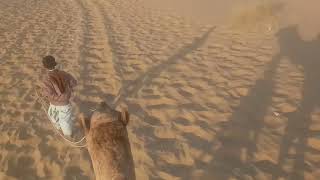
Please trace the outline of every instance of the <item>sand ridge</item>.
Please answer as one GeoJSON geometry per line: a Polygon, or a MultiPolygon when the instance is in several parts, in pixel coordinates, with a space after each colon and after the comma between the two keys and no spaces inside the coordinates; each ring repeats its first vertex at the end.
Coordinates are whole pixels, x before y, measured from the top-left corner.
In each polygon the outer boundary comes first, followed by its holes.
{"type": "Polygon", "coordinates": [[[280,29],[277,25],[277,19],[267,11],[245,25],[247,27],[203,25],[191,22],[170,12],[151,9],[140,0],[75,0],[61,1],[14,0],[0,2],[0,16],[3,20],[0,25],[0,56],[1,60],[0,81],[0,127],[2,131],[2,137],[0,141],[0,179],[95,179],[87,151],[83,149],[71,148],[55,135],[34,97],[32,88],[41,72],[41,57],[48,53],[56,56],[63,69],[73,74],[79,81],[73,101],[76,113],[81,111],[87,113],[92,106],[103,99],[113,106],[127,106],[132,116],[128,127],[129,135],[136,171],[137,179],[190,179],[194,180],[269,179],[318,179],[319,141],[315,136],[319,130],[320,113],[317,93],[320,88],[315,77],[319,77],[317,69],[320,40],[302,40],[295,25],[280,29]]]}

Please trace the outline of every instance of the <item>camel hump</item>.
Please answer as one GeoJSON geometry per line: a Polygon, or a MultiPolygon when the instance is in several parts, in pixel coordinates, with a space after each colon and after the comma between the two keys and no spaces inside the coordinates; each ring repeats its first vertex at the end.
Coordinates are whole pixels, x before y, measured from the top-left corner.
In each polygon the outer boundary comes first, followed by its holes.
{"type": "Polygon", "coordinates": [[[90,127],[93,128],[97,126],[99,126],[99,124],[104,123],[120,121],[123,126],[126,127],[129,122],[130,118],[130,116],[128,110],[124,108],[123,107],[121,111],[118,111],[112,108],[104,102],[101,102],[91,116],[90,121],[90,127]]]}
{"type": "MultiPolygon", "coordinates": [[[[116,119],[118,115],[119,112],[113,109],[105,102],[101,102],[99,105],[98,110],[101,113],[105,113],[111,115],[113,119],[116,119]]],[[[119,120],[124,124],[122,125],[127,126],[129,122],[130,118],[130,116],[127,108],[122,108],[122,111],[121,109],[119,120]]],[[[105,116],[104,118],[106,118],[105,116]]]]}

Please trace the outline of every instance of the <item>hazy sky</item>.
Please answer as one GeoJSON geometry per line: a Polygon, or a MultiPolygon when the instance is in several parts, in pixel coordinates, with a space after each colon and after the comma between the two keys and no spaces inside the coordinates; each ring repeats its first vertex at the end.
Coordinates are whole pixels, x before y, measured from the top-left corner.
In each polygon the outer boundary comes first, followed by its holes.
{"type": "Polygon", "coordinates": [[[232,11],[240,7],[242,8],[251,7],[253,6],[251,5],[260,1],[265,2],[271,1],[276,2],[283,2],[284,8],[281,12],[279,21],[282,26],[286,26],[290,24],[297,24],[302,37],[309,39],[313,38],[320,33],[320,21],[318,20],[320,16],[320,1],[318,0],[250,0],[143,0],[148,6],[163,9],[173,10],[179,14],[191,20],[207,24],[218,24],[223,23],[229,19],[232,13],[232,11]]]}

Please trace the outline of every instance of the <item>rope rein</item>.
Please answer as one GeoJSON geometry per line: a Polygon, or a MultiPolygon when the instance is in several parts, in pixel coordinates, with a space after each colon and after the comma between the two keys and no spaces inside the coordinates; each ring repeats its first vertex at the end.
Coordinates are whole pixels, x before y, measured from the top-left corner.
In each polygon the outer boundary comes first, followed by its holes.
{"type": "Polygon", "coordinates": [[[37,99],[41,105],[41,109],[43,110],[51,124],[57,135],[58,133],[61,137],[63,139],[71,146],[79,148],[88,146],[86,144],[82,145],[77,145],[79,144],[85,140],[85,136],[82,137],[79,141],[75,141],[75,142],[70,140],[66,138],[65,137],[55,126],[55,124],[51,121],[49,116],[48,115],[46,108],[46,104],[48,103],[44,102],[43,98],[39,93],[36,89],[36,91],[37,99]]]}

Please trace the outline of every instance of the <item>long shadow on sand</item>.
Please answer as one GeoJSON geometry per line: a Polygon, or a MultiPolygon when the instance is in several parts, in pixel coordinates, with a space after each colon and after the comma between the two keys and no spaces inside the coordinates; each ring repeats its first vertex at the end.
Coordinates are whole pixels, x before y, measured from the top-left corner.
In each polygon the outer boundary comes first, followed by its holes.
{"type": "Polygon", "coordinates": [[[319,153],[319,150],[312,149],[307,146],[307,139],[319,132],[312,132],[308,129],[311,123],[311,113],[320,105],[320,84],[317,78],[320,77],[320,72],[318,68],[320,65],[319,56],[320,58],[320,38],[312,41],[306,41],[302,40],[298,33],[296,26],[291,26],[280,30],[277,34],[278,40],[280,47],[280,51],[267,66],[263,79],[258,80],[247,96],[241,99],[240,104],[233,114],[229,122],[223,125],[224,129],[218,137],[222,145],[220,149],[215,154],[216,158],[210,168],[213,176],[220,180],[226,180],[233,176],[242,180],[245,174],[255,178],[257,168],[272,175],[273,180],[277,180],[283,178],[290,180],[304,180],[304,172],[311,169],[305,164],[305,154],[310,151],[319,153]],[[304,71],[303,97],[298,108],[295,112],[283,115],[289,119],[280,146],[278,164],[269,161],[259,162],[253,162],[254,154],[256,151],[257,139],[263,125],[263,121],[272,98],[275,81],[274,81],[276,69],[283,57],[290,59],[291,63],[302,66],[304,71]],[[288,160],[292,166],[290,172],[285,172],[282,167],[288,160]],[[296,153],[289,153],[289,148],[294,148],[296,153]]]}
{"type": "Polygon", "coordinates": [[[275,57],[266,67],[263,78],[256,81],[256,83],[250,90],[248,95],[240,100],[240,105],[235,110],[230,119],[227,123],[221,124],[224,130],[217,136],[221,143],[221,146],[214,155],[217,157],[213,165],[214,167],[213,175],[220,180],[227,180],[231,176],[238,176],[241,174],[250,174],[254,173],[254,169],[249,164],[253,158],[254,154],[257,150],[256,145],[257,140],[262,127],[264,118],[271,103],[274,86],[274,76],[276,68],[279,65],[280,59],[275,57]]]}
{"type": "MultiPolygon", "coordinates": [[[[294,180],[304,180],[304,172],[310,170],[310,169],[305,162],[305,156],[306,152],[315,152],[319,155],[320,151],[311,148],[307,146],[307,142],[308,138],[320,133],[320,131],[316,132],[313,132],[309,130],[311,123],[311,114],[320,104],[320,85],[319,81],[320,73],[319,69],[320,65],[320,35],[317,39],[310,41],[304,41],[299,35],[297,26],[291,26],[279,31],[278,35],[278,39],[280,46],[280,51],[279,58],[288,57],[292,64],[302,66],[304,71],[304,81],[302,95],[302,99],[298,108],[295,112],[287,114],[288,122],[282,142],[278,162],[278,168],[281,168],[284,163],[289,160],[293,161],[292,171],[287,175],[287,179],[294,180]],[[288,152],[290,148],[295,148],[295,153],[293,154],[288,152]]],[[[279,175],[275,175],[272,180],[278,180],[281,176],[279,175]]]]}
{"type": "Polygon", "coordinates": [[[129,83],[123,85],[119,92],[119,93],[113,104],[118,105],[120,101],[122,101],[127,98],[136,95],[137,92],[142,89],[142,87],[149,85],[152,81],[154,78],[161,76],[159,75],[169,67],[180,60],[181,60],[188,54],[192,52],[203,45],[210,34],[215,28],[216,27],[212,27],[200,37],[199,38],[195,38],[193,42],[184,46],[175,54],[168,58],[165,62],[155,66],[151,68],[146,72],[133,81],[129,83]]]}

